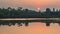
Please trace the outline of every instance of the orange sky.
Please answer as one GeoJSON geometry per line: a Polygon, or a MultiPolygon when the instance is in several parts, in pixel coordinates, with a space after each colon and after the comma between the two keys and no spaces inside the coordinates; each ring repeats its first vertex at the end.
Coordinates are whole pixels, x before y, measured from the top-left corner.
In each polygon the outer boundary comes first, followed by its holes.
{"type": "Polygon", "coordinates": [[[0,0],[0,7],[10,7],[8,6],[13,7],[22,7],[35,9],[38,8],[45,8],[50,7],[51,8],[55,7],[56,8],[60,8],[59,6],[60,6],[59,2],[60,4],[60,0],[0,0]]]}

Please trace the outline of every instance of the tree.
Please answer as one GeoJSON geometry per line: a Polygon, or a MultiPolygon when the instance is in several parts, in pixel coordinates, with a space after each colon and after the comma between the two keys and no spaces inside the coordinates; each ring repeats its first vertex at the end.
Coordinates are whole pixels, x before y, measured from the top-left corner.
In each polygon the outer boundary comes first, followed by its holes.
{"type": "Polygon", "coordinates": [[[55,12],[55,8],[53,8],[53,12],[55,12]]]}
{"type": "Polygon", "coordinates": [[[21,11],[22,9],[22,7],[18,7],[18,11],[21,11]]]}
{"type": "Polygon", "coordinates": [[[7,10],[11,11],[13,9],[10,7],[8,7],[7,10]]]}
{"type": "Polygon", "coordinates": [[[50,8],[46,8],[46,12],[51,12],[50,8]]]}

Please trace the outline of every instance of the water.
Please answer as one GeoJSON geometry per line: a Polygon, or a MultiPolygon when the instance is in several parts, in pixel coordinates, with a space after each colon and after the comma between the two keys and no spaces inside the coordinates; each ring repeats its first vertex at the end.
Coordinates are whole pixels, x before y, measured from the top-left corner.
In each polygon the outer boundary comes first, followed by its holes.
{"type": "MultiPolygon", "coordinates": [[[[0,28],[0,34],[60,34],[60,25],[59,27],[58,23],[53,23],[55,24],[51,23],[50,26],[46,26],[46,23],[40,22],[32,22],[30,23],[29,21],[29,26],[25,26],[25,24],[22,24],[22,26],[19,26],[16,22],[15,26],[11,25],[13,26],[3,25],[1,25],[0,28]]],[[[16,19],[19,20],[21,19],[16,19]]],[[[10,18],[9,20],[11,20],[10,18]]],[[[5,23],[6,23],[6,22],[5,21],[5,23]]]]}
{"type": "Polygon", "coordinates": [[[49,27],[45,26],[45,23],[35,22],[33,23],[29,23],[29,26],[24,26],[24,23],[23,26],[19,26],[16,24],[15,26],[11,26],[3,25],[5,26],[0,26],[0,34],[60,34],[60,25],[59,27],[57,23],[53,24],[52,22],[51,25],[49,27]]]}

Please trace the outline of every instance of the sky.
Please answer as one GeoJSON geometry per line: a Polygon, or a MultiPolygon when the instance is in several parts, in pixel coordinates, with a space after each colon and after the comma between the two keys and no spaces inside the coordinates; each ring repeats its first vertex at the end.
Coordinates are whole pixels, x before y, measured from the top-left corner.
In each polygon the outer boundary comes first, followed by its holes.
{"type": "Polygon", "coordinates": [[[47,8],[60,8],[60,3],[59,5],[60,1],[60,0],[0,0],[0,7],[6,8],[9,7],[14,7],[15,8],[20,7],[32,9],[38,9],[38,8],[42,9],[47,8]]]}

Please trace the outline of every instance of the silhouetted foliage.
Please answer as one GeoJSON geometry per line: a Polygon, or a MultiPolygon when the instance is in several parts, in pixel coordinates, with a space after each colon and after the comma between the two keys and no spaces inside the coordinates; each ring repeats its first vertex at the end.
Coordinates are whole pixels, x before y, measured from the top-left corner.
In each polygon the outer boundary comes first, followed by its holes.
{"type": "Polygon", "coordinates": [[[56,12],[54,7],[52,12],[50,8],[46,8],[46,11],[43,12],[41,11],[38,12],[34,10],[24,9],[22,7],[18,7],[17,11],[15,8],[8,7],[7,9],[3,8],[0,8],[0,18],[59,18],[60,16],[60,11],[58,10],[56,10],[56,12]]]}
{"type": "MultiPolygon", "coordinates": [[[[46,8],[46,11],[43,12],[41,11],[38,12],[34,10],[24,9],[22,7],[18,7],[18,9],[13,8],[9,7],[7,9],[3,8],[0,8],[0,18],[60,18],[60,10],[56,10],[56,12],[54,7],[52,12],[50,8],[46,8]]],[[[42,20],[37,20],[27,21],[29,20],[23,21],[2,21],[1,19],[0,24],[1,25],[9,25],[9,26],[17,24],[16,23],[20,26],[22,26],[22,23],[26,25],[24,26],[28,26],[29,24],[29,22],[36,22],[36,21],[40,22],[42,20]]],[[[46,26],[50,26],[51,21],[43,21],[41,22],[46,22],[46,26]]],[[[60,25],[60,22],[57,23],[60,25]]]]}

